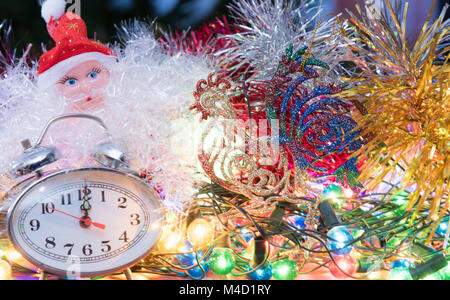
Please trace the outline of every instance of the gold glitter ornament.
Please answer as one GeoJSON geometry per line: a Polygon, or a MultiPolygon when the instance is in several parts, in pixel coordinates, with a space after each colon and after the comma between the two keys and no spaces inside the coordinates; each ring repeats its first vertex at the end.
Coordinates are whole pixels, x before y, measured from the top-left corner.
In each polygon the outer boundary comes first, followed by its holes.
{"type": "MultiPolygon", "coordinates": [[[[305,175],[297,174],[293,176],[289,166],[287,154],[282,148],[272,142],[272,136],[255,137],[251,135],[249,129],[239,120],[231,100],[238,91],[237,86],[220,75],[212,73],[208,77],[208,79],[199,81],[194,96],[196,100],[191,108],[202,114],[201,122],[204,126],[198,156],[200,165],[210,180],[227,190],[244,196],[249,199],[244,206],[246,212],[254,216],[262,217],[274,211],[278,203],[285,202],[306,207],[307,215],[305,223],[312,227],[315,223],[316,207],[312,201],[308,201],[303,198],[309,191],[308,186],[303,182],[305,175]]],[[[230,210],[221,214],[220,218],[225,222],[242,217],[241,212],[235,208],[231,208],[230,210]]]]}
{"type": "Polygon", "coordinates": [[[405,29],[408,4],[402,9],[401,1],[384,1],[378,11],[368,4],[364,13],[358,6],[358,17],[349,12],[353,26],[358,35],[359,43],[351,47],[354,53],[353,61],[361,71],[358,77],[348,80],[355,86],[341,93],[341,96],[363,105],[364,112],[355,112],[355,119],[358,123],[364,145],[355,155],[364,161],[360,178],[369,192],[374,189],[382,182],[400,181],[398,188],[413,190],[409,196],[408,210],[415,209],[411,222],[416,218],[419,212],[428,211],[427,221],[432,221],[430,239],[449,207],[449,190],[450,162],[449,154],[450,138],[450,78],[449,49],[449,20],[444,21],[447,5],[435,22],[430,25],[430,20],[436,1],[434,1],[425,23],[414,47],[410,50],[406,39],[407,33],[405,29]]]}

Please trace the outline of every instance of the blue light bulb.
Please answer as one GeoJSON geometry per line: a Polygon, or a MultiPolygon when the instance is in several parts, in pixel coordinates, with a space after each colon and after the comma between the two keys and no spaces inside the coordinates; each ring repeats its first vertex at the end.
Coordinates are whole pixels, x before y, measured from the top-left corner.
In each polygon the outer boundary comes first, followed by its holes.
{"type": "Polygon", "coordinates": [[[353,246],[351,243],[353,242],[353,237],[351,233],[343,226],[338,226],[329,230],[328,235],[327,243],[330,250],[333,254],[338,255],[346,255],[352,250],[353,246]]]}
{"type": "Polygon", "coordinates": [[[445,218],[440,224],[436,230],[436,233],[442,236],[445,236],[447,232],[448,226],[448,218],[445,218]]]}
{"type": "MultiPolygon", "coordinates": [[[[204,253],[203,251],[198,251],[197,254],[193,252],[185,254],[176,255],[178,262],[184,267],[190,267],[198,264],[197,257],[199,260],[203,257],[204,253]]],[[[193,268],[186,270],[187,274],[194,279],[201,279],[209,270],[209,265],[210,264],[206,263],[207,257],[199,264],[203,267],[204,273],[199,265],[193,268]]],[[[182,249],[183,252],[189,252],[194,250],[194,248],[190,242],[186,241],[182,249]]]]}
{"type": "Polygon", "coordinates": [[[200,266],[197,266],[193,268],[186,271],[187,274],[194,279],[200,279],[208,273],[209,269],[209,264],[205,263],[202,263],[201,266],[203,268],[204,272],[204,274],[200,266]]]}
{"type": "Polygon", "coordinates": [[[247,243],[253,238],[253,234],[252,231],[249,230],[245,228],[244,228],[240,230],[240,235],[244,238],[247,243]]]}
{"type": "Polygon", "coordinates": [[[305,222],[305,218],[301,216],[294,216],[290,217],[288,222],[295,227],[299,229],[305,229],[306,227],[305,222]]]}
{"type": "Polygon", "coordinates": [[[393,261],[390,267],[392,268],[390,269],[407,269],[414,266],[414,263],[406,259],[400,259],[393,261]]]}
{"type": "MultiPolygon", "coordinates": [[[[194,252],[191,253],[175,255],[178,261],[183,267],[187,267],[192,266],[196,258],[196,256],[194,252]]],[[[185,242],[181,250],[181,252],[190,252],[194,250],[193,246],[192,245],[189,241],[185,241],[185,242]]]]}
{"type": "Polygon", "coordinates": [[[272,267],[268,262],[261,267],[257,269],[253,272],[247,275],[247,278],[253,280],[270,280],[273,274],[272,269],[272,267]]]}

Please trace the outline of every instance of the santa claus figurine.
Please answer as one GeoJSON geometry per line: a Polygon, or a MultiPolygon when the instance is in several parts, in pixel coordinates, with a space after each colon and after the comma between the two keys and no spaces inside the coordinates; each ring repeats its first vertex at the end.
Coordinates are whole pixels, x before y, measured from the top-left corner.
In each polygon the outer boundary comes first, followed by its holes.
{"type": "Polygon", "coordinates": [[[84,21],[77,15],[73,13],[64,13],[66,4],[65,0],[47,0],[42,7],[42,15],[47,24],[48,31],[56,44],[54,48],[42,55],[39,62],[38,77],[38,85],[41,90],[45,90],[56,87],[58,91],[67,101],[68,106],[66,110],[70,112],[85,111],[100,104],[103,99],[102,91],[109,82],[111,66],[116,63],[117,59],[113,51],[98,41],[90,40],[87,36],[87,30],[84,21]]]}

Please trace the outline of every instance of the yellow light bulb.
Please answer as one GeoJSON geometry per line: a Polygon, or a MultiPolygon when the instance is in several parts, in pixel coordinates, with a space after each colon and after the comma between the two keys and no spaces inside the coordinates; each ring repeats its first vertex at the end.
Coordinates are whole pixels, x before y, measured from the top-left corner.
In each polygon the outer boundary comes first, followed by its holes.
{"type": "Polygon", "coordinates": [[[3,260],[0,260],[0,280],[10,280],[11,278],[12,273],[12,269],[9,263],[3,260]]]}
{"type": "Polygon", "coordinates": [[[158,244],[158,247],[161,252],[165,253],[178,252],[183,242],[183,236],[180,231],[169,230],[164,232],[158,244]]]}
{"type": "Polygon", "coordinates": [[[22,258],[21,254],[15,250],[10,250],[6,252],[6,256],[8,259],[9,260],[15,262],[21,260],[22,258]]]}
{"type": "Polygon", "coordinates": [[[210,223],[206,220],[200,218],[193,221],[189,226],[187,230],[187,236],[190,243],[195,247],[201,247],[205,246],[213,240],[214,234],[214,230],[210,223]]]}

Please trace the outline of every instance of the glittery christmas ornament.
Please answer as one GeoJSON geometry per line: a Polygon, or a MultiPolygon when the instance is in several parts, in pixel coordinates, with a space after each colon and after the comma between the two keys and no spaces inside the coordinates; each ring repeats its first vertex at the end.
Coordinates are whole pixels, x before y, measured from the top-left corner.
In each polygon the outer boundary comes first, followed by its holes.
{"type": "Polygon", "coordinates": [[[364,105],[365,112],[356,114],[355,119],[361,132],[357,139],[364,138],[364,146],[355,154],[365,161],[360,178],[367,190],[372,191],[383,181],[396,185],[398,189],[410,190],[408,210],[414,210],[412,222],[419,211],[428,210],[428,221],[432,222],[430,239],[449,207],[450,152],[449,148],[450,134],[450,65],[448,61],[450,32],[449,28],[450,20],[444,20],[448,5],[444,8],[434,23],[430,23],[431,16],[437,1],[433,1],[427,20],[415,44],[409,46],[407,40],[406,21],[408,4],[402,5],[401,1],[378,1],[378,9],[369,4],[365,6],[365,10],[358,8],[360,15],[356,16],[350,12],[352,25],[359,34],[359,43],[351,48],[354,54],[353,61],[362,72],[352,80],[357,86],[343,92],[341,96],[364,105]]]}
{"type": "Polygon", "coordinates": [[[281,60],[277,71],[269,83],[265,97],[265,110],[270,125],[277,119],[279,123],[279,133],[280,143],[292,155],[295,166],[296,176],[301,177],[303,182],[308,182],[311,174],[316,173],[335,176],[337,181],[354,188],[361,186],[355,179],[359,175],[355,158],[347,159],[341,155],[354,152],[361,147],[361,142],[356,139],[358,133],[353,131],[357,123],[349,116],[349,104],[332,95],[342,91],[342,87],[332,83],[325,85],[319,84],[310,90],[304,83],[320,77],[314,66],[322,68],[329,69],[328,65],[319,59],[308,57],[306,46],[293,53],[293,45],[290,45],[281,60]],[[336,160],[337,156],[342,161],[336,160]]]}
{"type": "MultiPolygon", "coordinates": [[[[249,124],[239,118],[232,100],[238,92],[238,88],[234,83],[219,75],[211,74],[207,79],[199,81],[194,96],[196,100],[191,108],[200,114],[204,130],[202,136],[202,142],[199,151],[199,158],[200,164],[208,178],[226,190],[244,196],[246,200],[240,204],[245,207],[245,211],[253,216],[266,216],[272,212],[276,206],[277,202],[285,201],[306,206],[308,210],[305,223],[310,224],[313,220],[313,208],[310,201],[297,197],[302,193],[304,186],[297,182],[292,173],[286,152],[276,140],[276,136],[271,136],[267,120],[263,120],[266,131],[256,130],[257,126],[250,128],[249,124]]],[[[242,211],[235,207],[220,215],[222,220],[229,220],[242,218],[242,211]]]]}

